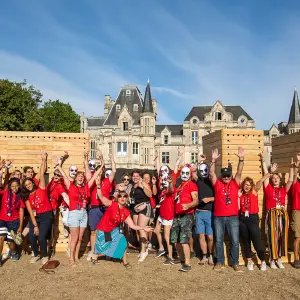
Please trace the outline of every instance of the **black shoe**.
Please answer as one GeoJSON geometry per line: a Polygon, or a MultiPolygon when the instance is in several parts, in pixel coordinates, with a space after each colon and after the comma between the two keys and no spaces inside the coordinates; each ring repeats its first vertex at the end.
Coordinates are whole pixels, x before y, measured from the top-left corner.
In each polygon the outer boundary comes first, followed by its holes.
{"type": "Polygon", "coordinates": [[[175,264],[175,260],[169,257],[162,263],[165,265],[171,265],[175,264]]]}
{"type": "Polygon", "coordinates": [[[180,264],[184,264],[184,262],[179,259],[175,259],[174,261],[174,259],[170,261],[170,264],[175,265],[180,264]]]}
{"type": "Polygon", "coordinates": [[[191,266],[184,264],[183,264],[180,270],[179,268],[179,271],[183,272],[187,272],[191,270],[191,266]]]}

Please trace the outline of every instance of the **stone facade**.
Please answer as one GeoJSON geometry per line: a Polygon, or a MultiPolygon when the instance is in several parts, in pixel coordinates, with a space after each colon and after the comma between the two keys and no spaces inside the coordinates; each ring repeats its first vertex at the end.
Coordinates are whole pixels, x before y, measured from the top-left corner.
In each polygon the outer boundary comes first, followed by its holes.
{"type": "Polygon", "coordinates": [[[202,152],[202,136],[223,128],[242,129],[247,129],[251,130],[255,129],[255,121],[239,106],[225,106],[219,100],[212,106],[194,106],[184,120],[183,124],[173,125],[160,125],[156,124],[157,109],[157,101],[151,98],[151,94],[150,85],[148,81],[144,98],[136,85],[126,85],[122,87],[116,100],[112,100],[110,96],[106,95],[104,99],[104,116],[98,117],[81,117],[81,132],[89,133],[91,137],[91,157],[97,159],[97,151],[101,150],[108,165],[108,154],[112,153],[116,158],[117,167],[132,169],[136,168],[143,169],[154,169],[154,159],[157,150],[161,164],[168,164],[172,169],[175,164],[179,150],[183,150],[184,154],[185,162],[192,162],[196,160],[199,152],[202,152]]]}

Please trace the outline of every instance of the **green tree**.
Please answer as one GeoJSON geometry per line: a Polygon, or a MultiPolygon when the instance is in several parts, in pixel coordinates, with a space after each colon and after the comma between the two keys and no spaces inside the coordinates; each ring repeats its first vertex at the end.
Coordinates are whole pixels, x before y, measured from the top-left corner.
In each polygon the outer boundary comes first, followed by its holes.
{"type": "Polygon", "coordinates": [[[41,102],[42,95],[39,90],[35,89],[33,85],[27,86],[26,79],[22,82],[11,82],[6,79],[0,79],[0,130],[11,131],[34,131],[39,120],[39,105],[41,102]]]}
{"type": "Polygon", "coordinates": [[[58,100],[53,101],[49,100],[43,104],[43,106],[39,111],[40,122],[38,127],[38,131],[51,132],[80,132],[80,116],[74,111],[69,103],[63,103],[58,100]]]}

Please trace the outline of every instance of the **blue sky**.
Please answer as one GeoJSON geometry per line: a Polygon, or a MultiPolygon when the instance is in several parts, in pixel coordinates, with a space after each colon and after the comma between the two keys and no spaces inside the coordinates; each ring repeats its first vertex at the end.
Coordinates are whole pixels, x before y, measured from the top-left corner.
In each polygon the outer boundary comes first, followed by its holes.
{"type": "Polygon", "coordinates": [[[79,0],[75,1],[67,0],[12,0],[2,2],[0,13],[1,40],[0,47],[0,78],[7,78],[14,81],[26,80],[41,90],[45,99],[59,99],[72,105],[77,112],[90,116],[102,115],[104,94],[109,94],[115,99],[121,86],[128,83],[139,85],[142,93],[149,77],[151,85],[153,98],[158,100],[158,123],[181,124],[193,105],[213,105],[216,100],[221,100],[224,105],[241,105],[256,121],[257,129],[271,128],[272,123],[287,121],[292,100],[294,86],[300,86],[300,5],[299,1],[255,0],[206,0],[147,0],[79,0]]]}

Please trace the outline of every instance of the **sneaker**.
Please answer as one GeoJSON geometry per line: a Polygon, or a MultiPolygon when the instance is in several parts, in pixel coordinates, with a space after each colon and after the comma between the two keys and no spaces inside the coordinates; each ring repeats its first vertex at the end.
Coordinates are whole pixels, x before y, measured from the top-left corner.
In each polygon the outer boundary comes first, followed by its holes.
{"type": "Polygon", "coordinates": [[[39,257],[38,256],[34,256],[30,259],[30,263],[32,264],[36,263],[39,259],[39,257]]]}
{"type": "Polygon", "coordinates": [[[270,263],[270,265],[271,269],[275,269],[273,270],[277,269],[277,268],[276,264],[274,260],[273,259],[270,263]]]}
{"type": "Polygon", "coordinates": [[[187,272],[191,270],[191,266],[184,264],[183,264],[181,268],[178,270],[182,272],[187,272]]]}
{"type": "Polygon", "coordinates": [[[47,257],[43,257],[41,260],[41,264],[43,265],[47,263],[49,260],[49,258],[47,257]]]}
{"type": "Polygon", "coordinates": [[[266,271],[267,270],[267,266],[265,261],[263,261],[260,266],[260,270],[262,271],[266,271]]]}
{"type": "Polygon", "coordinates": [[[54,257],[55,256],[55,252],[53,247],[50,247],[49,250],[49,257],[54,257]]]}
{"type": "Polygon", "coordinates": [[[220,270],[224,269],[224,265],[220,264],[216,264],[214,267],[214,270],[217,271],[222,271],[220,270]]]}
{"type": "Polygon", "coordinates": [[[146,258],[148,256],[148,252],[146,250],[145,252],[141,252],[140,255],[138,262],[143,262],[146,258]]]}
{"type": "Polygon", "coordinates": [[[170,262],[170,264],[174,265],[179,264],[184,264],[184,261],[182,261],[179,259],[172,259],[170,262]]]}
{"type": "Polygon", "coordinates": [[[17,245],[21,245],[23,241],[22,234],[20,233],[14,234],[16,233],[12,230],[11,229],[10,234],[11,236],[14,241],[17,245]]]}
{"type": "Polygon", "coordinates": [[[243,271],[239,265],[233,265],[232,267],[235,272],[243,272],[243,271]]]}
{"type": "Polygon", "coordinates": [[[11,259],[14,263],[15,262],[19,260],[19,256],[17,252],[13,252],[11,255],[11,259]]]}
{"type": "Polygon", "coordinates": [[[254,269],[254,263],[252,261],[248,261],[247,268],[249,271],[253,271],[254,269]]]}
{"type": "Polygon", "coordinates": [[[214,263],[212,255],[210,255],[208,259],[208,264],[210,265],[214,265],[214,263]]]}
{"type": "Polygon", "coordinates": [[[87,261],[91,261],[91,260],[93,253],[92,251],[89,251],[87,257],[87,261]]]}
{"type": "Polygon", "coordinates": [[[294,268],[299,269],[300,267],[300,261],[299,260],[295,260],[293,264],[294,268]]]}
{"type": "Polygon", "coordinates": [[[151,249],[153,248],[151,243],[148,243],[147,249],[149,250],[153,250],[151,249]]]}
{"type": "Polygon", "coordinates": [[[67,248],[66,253],[69,258],[70,256],[70,248],[67,248]]]}
{"type": "Polygon", "coordinates": [[[155,257],[156,258],[158,258],[164,255],[166,252],[164,249],[162,250],[159,249],[155,257]]]}
{"type": "Polygon", "coordinates": [[[208,258],[205,256],[200,260],[199,265],[204,265],[208,264],[208,258]]]}
{"type": "Polygon", "coordinates": [[[281,259],[278,259],[277,261],[277,265],[279,268],[280,269],[284,269],[285,268],[281,261],[281,259]]]}
{"type": "Polygon", "coordinates": [[[2,257],[2,261],[9,259],[11,257],[10,250],[8,247],[2,257]]]}
{"type": "Polygon", "coordinates": [[[175,260],[169,257],[162,263],[165,265],[171,265],[175,264],[175,260]]]}

